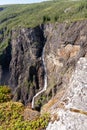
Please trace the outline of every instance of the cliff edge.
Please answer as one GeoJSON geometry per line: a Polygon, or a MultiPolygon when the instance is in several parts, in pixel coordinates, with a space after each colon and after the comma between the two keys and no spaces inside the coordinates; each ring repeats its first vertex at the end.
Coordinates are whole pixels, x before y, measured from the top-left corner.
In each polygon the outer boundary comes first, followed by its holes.
{"type": "Polygon", "coordinates": [[[71,79],[70,80],[69,87],[63,97],[60,102],[55,104],[51,109],[51,114],[56,115],[55,117],[56,117],[54,122],[50,122],[46,130],[86,130],[87,128],[87,99],[86,101],[87,97],[87,81],[86,76],[87,78],[87,58],[80,58],[80,59],[77,64],[75,71],[72,75],[71,79]]]}

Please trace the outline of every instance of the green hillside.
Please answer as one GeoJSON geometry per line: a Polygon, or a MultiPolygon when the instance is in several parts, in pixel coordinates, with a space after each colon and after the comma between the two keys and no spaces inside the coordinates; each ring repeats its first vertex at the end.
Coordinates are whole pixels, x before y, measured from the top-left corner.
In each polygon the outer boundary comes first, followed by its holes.
{"type": "Polygon", "coordinates": [[[44,2],[36,4],[20,5],[16,5],[0,6],[4,8],[2,9],[4,10],[0,11],[0,28],[3,27],[7,26],[9,30],[10,29],[13,27],[21,26],[25,27],[30,27],[35,26],[42,23],[46,21],[50,21],[53,22],[57,21],[61,22],[67,20],[71,20],[69,21],[75,20],[82,19],[87,17],[87,2],[83,0],[79,1],[63,0],[60,0],[56,1],[44,2]],[[44,16],[48,18],[45,21],[44,16]]]}
{"type": "Polygon", "coordinates": [[[33,27],[43,23],[52,22],[50,23],[58,22],[62,22],[66,21],[70,22],[73,21],[82,20],[87,18],[87,4],[86,0],[67,0],[57,0],[45,2],[35,4],[17,5],[8,5],[0,6],[0,53],[2,53],[2,50],[6,47],[8,42],[9,42],[10,38],[10,33],[9,33],[13,28],[24,27],[33,27]]]}

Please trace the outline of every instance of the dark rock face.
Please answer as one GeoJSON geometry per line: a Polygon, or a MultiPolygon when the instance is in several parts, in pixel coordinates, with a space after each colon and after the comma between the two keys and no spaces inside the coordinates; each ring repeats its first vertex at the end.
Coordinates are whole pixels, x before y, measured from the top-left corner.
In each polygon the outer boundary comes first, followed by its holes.
{"type": "Polygon", "coordinates": [[[38,90],[43,87],[43,79],[44,74],[43,70],[44,70],[42,66],[42,62],[41,58],[42,52],[44,45],[45,40],[43,35],[43,31],[41,27],[37,27],[33,29],[21,29],[18,33],[18,35],[16,31],[13,31],[12,34],[12,44],[11,42],[12,48],[12,59],[10,65],[11,76],[10,77],[10,87],[11,85],[14,90],[15,86],[19,86],[18,87],[15,97],[14,95],[14,100],[18,100],[21,99],[23,103],[31,102],[33,97],[38,90]],[[43,75],[39,77],[39,75],[43,75]],[[18,36],[15,36],[16,35],[18,36]]]}
{"type": "Polygon", "coordinates": [[[2,55],[0,57],[0,84],[5,85],[5,84],[9,84],[10,75],[9,64],[10,66],[11,56],[11,45],[9,44],[5,50],[4,50],[2,55]]]}
{"type": "Polygon", "coordinates": [[[16,30],[12,30],[11,39],[11,40],[8,46],[3,52],[3,53],[0,57],[0,84],[2,85],[7,84],[5,85],[10,85],[12,89],[12,91],[14,95],[13,99],[17,101],[20,100],[25,104],[29,103],[31,102],[34,95],[43,88],[44,82],[44,70],[42,60],[41,58],[44,45],[45,45],[45,59],[47,70],[48,84],[48,88],[45,94],[48,98],[45,99],[48,99],[53,96],[62,88],[66,89],[69,82],[69,80],[74,69],[77,61],[78,61],[80,57],[82,57],[86,56],[87,50],[87,21],[79,21],[81,22],[76,22],[69,24],[65,23],[59,24],[50,24],[38,26],[34,28],[30,29],[26,29],[22,28],[16,30]]]}
{"type": "Polygon", "coordinates": [[[41,58],[42,52],[45,42],[45,40],[42,28],[42,27],[37,26],[39,27],[37,27],[33,29],[25,29],[13,30],[12,32],[12,36],[11,40],[10,47],[8,46],[1,56],[0,61],[1,69],[2,67],[0,74],[1,84],[4,85],[2,84],[10,85],[13,91],[14,97],[13,99],[17,101],[18,100],[20,100],[25,104],[32,101],[32,99],[36,92],[43,87],[44,71],[41,58]]]}

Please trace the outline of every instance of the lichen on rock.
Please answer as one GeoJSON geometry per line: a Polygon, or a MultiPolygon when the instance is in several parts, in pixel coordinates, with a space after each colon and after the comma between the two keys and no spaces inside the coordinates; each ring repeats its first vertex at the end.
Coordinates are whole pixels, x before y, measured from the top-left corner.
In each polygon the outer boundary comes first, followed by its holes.
{"type": "Polygon", "coordinates": [[[54,113],[55,113],[59,116],[59,120],[54,121],[54,123],[50,122],[46,130],[55,130],[53,129],[60,130],[86,130],[87,128],[87,77],[86,79],[87,75],[87,58],[80,58],[80,59],[77,64],[76,66],[75,73],[74,71],[70,80],[69,87],[61,100],[60,103],[57,104],[57,108],[55,107],[56,105],[55,105],[51,108],[51,112],[54,113]],[[61,103],[64,104],[64,108],[61,108],[59,104],[61,103]]]}

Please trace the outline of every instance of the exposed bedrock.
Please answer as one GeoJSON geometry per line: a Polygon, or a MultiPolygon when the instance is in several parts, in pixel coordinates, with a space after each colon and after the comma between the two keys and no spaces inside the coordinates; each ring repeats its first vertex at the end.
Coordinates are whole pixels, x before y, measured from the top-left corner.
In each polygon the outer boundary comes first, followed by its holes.
{"type": "Polygon", "coordinates": [[[54,121],[51,121],[48,126],[46,130],[86,130],[87,128],[87,77],[86,79],[87,75],[87,58],[80,58],[80,59],[77,63],[76,68],[74,73],[73,73],[68,86],[69,87],[61,100],[53,105],[51,109],[52,119],[52,120],[54,119],[54,121]],[[57,118],[54,118],[55,116],[57,118]]]}
{"type": "Polygon", "coordinates": [[[48,101],[52,97],[63,89],[66,90],[68,86],[69,80],[74,69],[76,64],[80,57],[82,57],[86,56],[87,50],[87,21],[80,21],[78,22],[71,23],[51,24],[41,25],[34,28],[26,29],[20,27],[19,29],[12,30],[11,35],[11,40],[8,46],[7,47],[0,56],[0,84],[2,85],[6,84],[11,86],[13,94],[13,99],[17,101],[19,100],[23,102],[24,104],[31,103],[32,101],[33,96],[38,92],[42,90],[44,86],[44,71],[42,58],[41,58],[44,45],[45,45],[44,56],[44,61],[46,66],[47,74],[47,90],[36,99],[34,100],[40,100],[36,103],[36,107],[38,104],[42,105],[48,101]]]}

